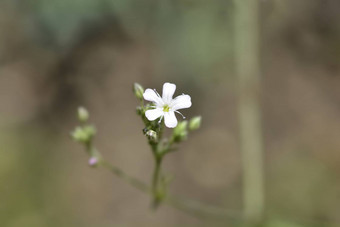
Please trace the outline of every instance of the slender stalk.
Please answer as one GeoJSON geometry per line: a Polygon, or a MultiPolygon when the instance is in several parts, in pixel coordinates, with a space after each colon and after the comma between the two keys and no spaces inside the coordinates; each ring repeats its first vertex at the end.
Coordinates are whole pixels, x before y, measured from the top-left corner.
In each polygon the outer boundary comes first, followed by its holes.
{"type": "Polygon", "coordinates": [[[162,158],[155,157],[155,167],[152,179],[152,187],[153,199],[152,206],[153,208],[157,208],[161,200],[161,196],[163,196],[159,193],[161,193],[159,190],[160,174],[160,170],[162,158]]]}
{"type": "MultiPolygon", "coordinates": [[[[236,212],[213,206],[202,204],[196,201],[188,199],[183,197],[179,197],[172,195],[168,195],[163,202],[168,205],[191,215],[199,218],[212,219],[220,219],[227,220],[225,219],[236,220],[241,220],[241,215],[236,212]]],[[[152,195],[153,193],[147,184],[143,182],[136,178],[130,176],[125,173],[119,168],[104,160],[100,161],[100,166],[110,171],[115,175],[123,180],[130,185],[139,190],[145,193],[152,195]]]]}
{"type": "Polygon", "coordinates": [[[212,218],[217,220],[228,221],[236,222],[241,223],[243,219],[242,214],[241,212],[230,210],[205,204],[202,204],[201,202],[178,196],[170,195],[163,202],[177,209],[189,214],[202,218],[212,218]]]}
{"type": "Polygon", "coordinates": [[[155,193],[157,190],[158,181],[159,177],[160,169],[160,161],[156,161],[155,163],[155,167],[153,175],[152,184],[153,192],[155,193]]]}
{"type": "Polygon", "coordinates": [[[235,0],[235,50],[236,70],[238,79],[239,103],[240,140],[243,166],[244,206],[245,218],[249,221],[258,221],[263,217],[264,203],[264,192],[263,161],[263,147],[262,140],[261,119],[260,94],[261,87],[260,85],[259,36],[259,5],[258,0],[235,0]]]}
{"type": "Polygon", "coordinates": [[[101,166],[109,170],[118,177],[125,181],[127,183],[139,190],[146,193],[150,194],[151,192],[151,191],[147,185],[143,182],[136,178],[130,176],[125,173],[120,169],[117,167],[104,160],[103,159],[100,163],[101,166]]]}
{"type": "MultiPolygon", "coordinates": [[[[172,195],[168,195],[163,202],[167,205],[184,212],[195,217],[202,219],[218,219],[227,222],[238,223],[242,223],[243,215],[239,212],[234,210],[230,210],[222,208],[201,203],[201,202],[183,197],[179,196],[172,195]]],[[[152,195],[152,191],[147,184],[140,180],[134,177],[130,176],[125,173],[119,168],[104,160],[101,159],[100,166],[110,171],[115,175],[124,181],[128,184],[142,192],[152,195]]],[[[330,222],[325,221],[306,219],[299,217],[281,217],[287,220],[296,221],[299,223],[319,225],[323,225],[340,224],[336,221],[330,222]]],[[[271,214],[274,216],[276,214],[271,214]]]]}

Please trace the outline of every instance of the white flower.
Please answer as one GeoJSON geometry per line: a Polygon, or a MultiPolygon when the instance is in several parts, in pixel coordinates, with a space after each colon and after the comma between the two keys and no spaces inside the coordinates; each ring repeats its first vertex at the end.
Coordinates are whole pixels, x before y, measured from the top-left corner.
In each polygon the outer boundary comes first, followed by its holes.
{"type": "Polygon", "coordinates": [[[150,121],[152,121],[160,117],[161,117],[160,122],[164,116],[165,125],[169,128],[173,128],[177,126],[177,120],[175,115],[175,111],[183,116],[178,110],[191,107],[192,103],[191,102],[191,96],[183,94],[178,96],[174,99],[172,98],[175,92],[176,88],[175,84],[168,83],[164,83],[163,88],[163,92],[162,97],[158,94],[156,90],[146,89],[143,95],[144,99],[152,102],[155,104],[154,109],[145,111],[146,118],[150,121]]]}

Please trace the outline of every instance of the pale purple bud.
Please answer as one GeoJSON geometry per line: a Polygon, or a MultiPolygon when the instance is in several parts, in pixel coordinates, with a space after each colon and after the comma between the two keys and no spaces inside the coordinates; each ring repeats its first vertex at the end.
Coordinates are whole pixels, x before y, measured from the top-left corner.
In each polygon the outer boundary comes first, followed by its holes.
{"type": "Polygon", "coordinates": [[[94,157],[92,157],[88,160],[88,164],[91,166],[95,166],[98,162],[98,158],[94,157]]]}

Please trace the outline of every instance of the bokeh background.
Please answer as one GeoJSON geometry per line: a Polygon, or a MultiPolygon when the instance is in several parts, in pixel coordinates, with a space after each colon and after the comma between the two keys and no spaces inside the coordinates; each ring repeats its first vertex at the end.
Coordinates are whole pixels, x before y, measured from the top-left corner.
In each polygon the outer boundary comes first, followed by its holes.
{"type": "MultiPolygon", "coordinates": [[[[193,107],[181,112],[188,117],[203,115],[202,129],[191,134],[189,140],[182,144],[180,151],[167,156],[164,165],[164,171],[175,175],[170,191],[210,204],[242,212],[242,173],[239,137],[237,104],[238,100],[235,69],[234,6],[232,0],[95,0],[0,0],[0,225],[5,227],[104,226],[226,226],[218,221],[199,219],[164,205],[156,212],[149,210],[150,198],[126,184],[106,170],[90,168],[87,164],[88,158],[81,146],[70,139],[69,132],[77,125],[76,110],[79,105],[87,107],[98,130],[96,144],[106,158],[132,175],[149,183],[153,166],[152,156],[142,132],[143,125],[134,110],[138,102],[131,91],[134,81],[146,87],[161,90],[163,82],[177,83],[177,94],[186,93],[192,95],[193,107]]],[[[260,5],[262,101],[261,99],[265,153],[265,176],[266,222],[263,226],[277,227],[314,226],[340,226],[340,0],[261,0],[260,5]]]]}

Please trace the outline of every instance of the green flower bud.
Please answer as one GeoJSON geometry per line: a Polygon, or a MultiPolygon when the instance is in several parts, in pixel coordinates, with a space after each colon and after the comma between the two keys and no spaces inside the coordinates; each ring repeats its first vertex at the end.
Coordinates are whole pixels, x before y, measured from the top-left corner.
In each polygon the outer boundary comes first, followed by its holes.
{"type": "Polygon", "coordinates": [[[85,143],[88,141],[89,141],[89,137],[87,133],[86,133],[82,127],[76,127],[74,131],[72,132],[71,133],[72,138],[76,141],[78,142],[85,143]]]}
{"type": "Polygon", "coordinates": [[[86,122],[89,118],[89,114],[87,110],[83,107],[79,107],[78,110],[78,118],[80,122],[86,122]]]}
{"type": "Polygon", "coordinates": [[[71,132],[71,134],[72,138],[76,141],[82,143],[86,143],[90,141],[92,139],[96,132],[94,127],[93,126],[89,126],[81,127],[77,126],[73,132],[71,132]]]}
{"type": "Polygon", "coordinates": [[[139,84],[138,83],[134,83],[133,90],[133,91],[135,95],[139,100],[143,100],[143,95],[144,91],[143,87],[139,84]]]}
{"type": "Polygon", "coordinates": [[[156,142],[158,138],[157,137],[157,133],[156,132],[152,130],[148,130],[146,133],[146,136],[151,140],[155,142],[156,142]]]}
{"type": "Polygon", "coordinates": [[[197,116],[193,118],[192,118],[189,123],[189,128],[191,131],[196,130],[199,128],[200,128],[201,122],[201,118],[202,120],[201,116],[197,116]]]}
{"type": "Polygon", "coordinates": [[[173,133],[173,137],[175,141],[175,142],[179,142],[186,139],[187,137],[187,133],[188,135],[187,129],[188,121],[184,120],[186,121],[179,122],[175,128],[174,127],[173,133]]]}
{"type": "Polygon", "coordinates": [[[89,138],[95,137],[93,136],[96,134],[96,130],[94,126],[88,125],[86,126],[84,126],[83,129],[85,133],[86,133],[89,138]]]}

